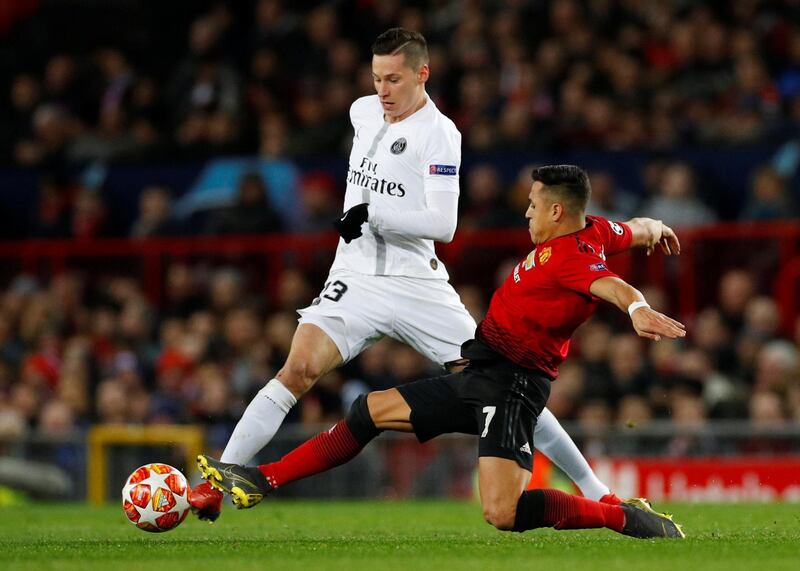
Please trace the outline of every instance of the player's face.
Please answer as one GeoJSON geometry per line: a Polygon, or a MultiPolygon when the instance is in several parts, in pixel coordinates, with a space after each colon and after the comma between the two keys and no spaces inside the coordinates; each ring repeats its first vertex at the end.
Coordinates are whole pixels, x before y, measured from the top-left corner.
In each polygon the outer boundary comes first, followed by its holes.
{"type": "Polygon", "coordinates": [[[429,75],[428,64],[423,64],[419,70],[414,70],[405,63],[405,54],[400,53],[395,55],[374,55],[372,62],[373,81],[383,109],[385,118],[389,122],[395,122],[406,118],[416,110],[424,100],[424,85],[429,75]]]}
{"type": "Polygon", "coordinates": [[[544,195],[542,190],[544,185],[539,181],[534,181],[529,194],[529,205],[525,215],[529,223],[529,233],[534,244],[539,244],[545,241],[551,237],[553,233],[554,227],[552,216],[552,203],[544,195]]]}

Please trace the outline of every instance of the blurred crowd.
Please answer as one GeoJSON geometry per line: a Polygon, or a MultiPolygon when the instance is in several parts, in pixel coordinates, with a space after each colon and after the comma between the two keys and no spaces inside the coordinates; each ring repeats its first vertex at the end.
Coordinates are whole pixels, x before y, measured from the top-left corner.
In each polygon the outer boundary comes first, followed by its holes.
{"type": "MultiPolygon", "coordinates": [[[[37,173],[38,193],[32,213],[1,213],[4,237],[76,238],[325,232],[342,208],[344,182],[323,171],[299,173],[295,214],[274,201],[277,192],[258,169],[241,171],[227,203],[190,216],[177,216],[176,203],[188,189],[153,185],[140,189],[135,213],[103,191],[103,166],[106,162],[202,159],[235,153],[291,163],[305,156],[346,156],[352,135],[347,111],[354,98],[373,92],[369,46],[377,35],[395,24],[423,32],[429,41],[432,73],[427,91],[462,132],[465,151],[548,150],[584,148],[655,151],[639,173],[644,193],[624,188],[607,169],[591,170],[591,213],[622,221],[641,214],[680,228],[733,219],[752,221],[796,218],[798,203],[790,182],[795,170],[770,159],[750,174],[746,202],[732,206],[730,197],[710,195],[690,162],[662,157],[658,151],[681,146],[779,142],[797,135],[800,119],[800,5],[790,0],[717,2],[595,0],[397,1],[288,2],[264,0],[231,3],[207,1],[164,5],[164,14],[183,11],[174,30],[176,49],[147,49],[147,26],[134,19],[115,40],[83,50],[62,49],[48,34],[29,34],[11,45],[14,56],[0,113],[0,162],[37,173]]],[[[212,446],[222,446],[249,399],[284,363],[296,324],[296,311],[316,297],[317,279],[294,268],[280,274],[274,294],[266,300],[240,266],[220,267],[209,262],[177,261],[165,268],[163,305],[156,307],[147,299],[138,280],[122,275],[97,279],[70,270],[44,282],[27,275],[12,277],[0,293],[0,441],[24,434],[59,435],[95,423],[204,423],[212,446]]],[[[753,426],[786,427],[800,422],[800,319],[792,336],[780,335],[778,307],[751,273],[734,269],[709,286],[718,290],[715,304],[693,317],[687,340],[647,343],[634,336],[625,320],[604,311],[579,331],[549,403],[555,415],[593,434],[614,426],[643,426],[660,419],[693,433],[669,439],[667,451],[676,455],[720,451],[720,444],[702,433],[709,419],[749,419],[753,426]]],[[[386,339],[320,381],[290,414],[289,422],[314,424],[339,418],[358,394],[439,372],[407,346],[386,339]]],[[[508,178],[491,160],[467,164],[461,175],[459,231],[522,226],[530,187],[530,165],[508,178]]],[[[482,318],[491,292],[470,282],[454,284],[477,321],[482,318]]],[[[664,292],[652,289],[646,294],[655,307],[674,312],[664,292]]],[[[26,0],[25,22],[35,24],[45,4],[26,0]]],[[[604,452],[605,440],[581,442],[589,452],[604,452]]],[[[744,442],[756,452],[782,443],[744,442]]],[[[15,29],[0,18],[0,39],[15,29]]]]}
{"type": "MultiPolygon", "coordinates": [[[[275,195],[259,172],[245,170],[232,185],[229,199],[214,207],[200,208],[185,217],[176,213],[177,200],[172,189],[155,183],[141,189],[133,211],[109,197],[102,188],[81,184],[62,185],[48,176],[40,184],[38,197],[29,215],[6,212],[10,222],[3,231],[6,238],[73,238],[82,240],[105,237],[128,237],[136,239],[175,236],[320,232],[332,231],[332,223],[341,214],[345,181],[336,179],[327,172],[317,170],[300,175],[294,191],[291,210],[278,207],[272,199],[275,195]]],[[[703,196],[705,188],[690,164],[678,160],[654,159],[646,164],[641,175],[644,194],[630,191],[616,181],[612,172],[600,168],[589,172],[593,192],[587,212],[614,220],[627,220],[635,216],[653,217],[677,228],[706,225],[729,219],[752,222],[797,219],[798,198],[789,183],[770,162],[761,166],[750,177],[747,196],[739,207],[736,199],[711,200],[703,196]]],[[[515,176],[505,178],[496,164],[486,161],[472,164],[461,172],[461,195],[459,201],[459,230],[524,227],[533,164],[523,166],[515,176]]]]}
{"type": "Polygon", "coordinates": [[[286,232],[320,232],[333,230],[332,223],[341,214],[343,199],[343,180],[340,185],[328,172],[312,171],[300,176],[292,189],[291,209],[281,208],[274,203],[275,192],[287,192],[291,189],[271,190],[263,176],[258,171],[242,171],[231,184],[232,188],[217,186],[229,196],[221,198],[213,206],[195,208],[185,215],[178,214],[176,195],[171,188],[158,184],[150,184],[141,189],[133,200],[119,201],[104,191],[101,184],[74,183],[45,176],[40,183],[37,198],[27,216],[16,211],[15,229],[5,231],[5,238],[70,238],[82,240],[107,237],[127,237],[136,239],[198,235],[241,235],[286,232]],[[130,201],[135,205],[133,211],[127,206],[130,201]]]}
{"type": "MultiPolygon", "coordinates": [[[[139,20],[119,27],[119,37],[106,40],[100,29],[84,31],[99,36],[91,49],[69,51],[64,33],[26,34],[22,26],[3,114],[0,148],[6,161],[52,169],[64,163],[101,159],[246,153],[267,157],[346,152],[350,144],[349,107],[354,98],[373,92],[369,46],[378,34],[396,25],[423,32],[429,41],[432,73],[427,90],[463,133],[466,150],[526,149],[591,147],[609,149],[662,149],[689,144],[732,144],[775,140],[797,131],[800,116],[800,9],[794,1],[685,2],[681,1],[557,0],[550,2],[511,0],[350,1],[315,3],[258,0],[238,3],[189,2],[171,35],[187,33],[167,46],[139,20]]],[[[29,16],[31,29],[47,10],[43,7],[29,16]]],[[[180,11],[163,4],[150,15],[180,11]]]]}
{"type": "MultiPolygon", "coordinates": [[[[792,188],[800,151],[760,164],[741,185],[749,194],[745,201],[706,181],[688,162],[659,157],[659,151],[681,146],[790,141],[800,126],[800,18],[795,2],[627,2],[610,0],[370,2],[331,2],[316,6],[272,0],[239,3],[197,1],[175,18],[175,51],[160,46],[164,35],[147,36],[149,28],[136,19],[113,40],[82,50],[61,49],[59,34],[18,34],[7,83],[7,102],[0,107],[0,156],[4,162],[32,168],[39,178],[37,196],[29,214],[3,212],[12,220],[0,232],[3,237],[49,237],[148,236],[325,230],[341,205],[344,182],[319,171],[304,173],[297,186],[273,188],[257,172],[244,172],[224,209],[191,219],[175,217],[174,203],[188,188],[142,187],[138,215],[131,225],[130,205],[103,189],[105,167],[109,162],[199,159],[235,154],[290,163],[304,156],[343,157],[348,151],[352,134],[347,110],[357,96],[373,93],[369,45],[379,33],[396,24],[423,31],[430,42],[432,76],[427,91],[462,130],[465,152],[588,148],[654,151],[653,158],[642,169],[639,189],[620,188],[609,172],[598,170],[593,177],[595,212],[621,218],[642,213],[683,227],[722,219],[767,220],[797,216],[797,188],[792,188]],[[297,194],[299,216],[291,217],[271,202],[271,195],[297,194]],[[40,42],[27,50],[31,37],[40,42]]],[[[495,227],[516,223],[525,195],[526,173],[516,182],[490,162],[469,165],[462,174],[462,225],[495,227]]],[[[30,27],[50,9],[28,0],[30,27]]]]}
{"type": "MultiPolygon", "coordinates": [[[[210,447],[222,447],[246,404],[285,361],[296,325],[295,309],[309,304],[317,293],[305,274],[292,268],[283,272],[271,302],[255,294],[244,273],[235,268],[175,262],[167,268],[163,311],[148,302],[136,280],[119,276],[90,281],[76,272],[65,273],[44,284],[21,274],[0,295],[0,440],[9,441],[24,434],[63,435],[97,422],[117,424],[202,423],[207,427],[210,447]]],[[[718,444],[702,432],[708,420],[748,419],[753,427],[780,428],[800,423],[800,319],[792,336],[780,335],[778,309],[772,298],[760,294],[753,276],[742,270],[730,270],[718,282],[719,305],[702,310],[691,323],[686,340],[650,342],[637,338],[622,314],[612,310],[604,311],[577,332],[571,354],[554,384],[548,407],[563,421],[571,421],[591,435],[614,426],[642,427],[657,419],[690,431],[669,441],[665,453],[676,455],[719,452],[718,444]]],[[[405,345],[386,338],[345,366],[323,377],[290,413],[289,422],[315,425],[340,419],[357,395],[439,373],[438,368],[405,345]]],[[[488,294],[473,284],[456,284],[468,310],[480,321],[487,308],[488,294]]],[[[654,307],[667,311],[664,292],[648,287],[645,292],[654,307]]],[[[783,443],[743,442],[755,451],[781,451],[783,443]]],[[[592,453],[603,452],[607,441],[582,442],[592,453]]]]}

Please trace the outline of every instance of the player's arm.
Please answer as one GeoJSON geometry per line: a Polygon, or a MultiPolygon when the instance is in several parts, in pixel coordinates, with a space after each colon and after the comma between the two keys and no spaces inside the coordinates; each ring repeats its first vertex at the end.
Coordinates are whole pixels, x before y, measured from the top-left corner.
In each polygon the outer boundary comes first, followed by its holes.
{"type": "Polygon", "coordinates": [[[447,191],[429,191],[425,194],[426,208],[421,210],[399,211],[380,210],[373,205],[368,206],[368,220],[371,228],[381,234],[387,233],[433,240],[446,243],[452,241],[457,225],[458,193],[447,191]]]}
{"type": "Polygon", "coordinates": [[[680,255],[680,243],[674,231],[668,226],[659,220],[649,218],[640,217],[631,219],[625,223],[631,230],[632,236],[630,247],[646,247],[649,256],[655,249],[658,244],[665,255],[680,255]]]}
{"type": "Polygon", "coordinates": [[[683,324],[649,307],[641,292],[618,277],[607,276],[595,280],[590,287],[590,292],[595,296],[608,302],[629,313],[634,328],[638,335],[658,341],[663,337],[672,338],[677,338],[685,336],[686,332],[683,324]]]}
{"type": "Polygon", "coordinates": [[[441,191],[426,192],[426,208],[422,210],[406,211],[381,211],[371,204],[363,203],[355,206],[345,212],[341,218],[334,222],[334,226],[347,243],[362,236],[362,225],[367,221],[372,229],[381,234],[392,234],[433,240],[447,243],[453,239],[457,223],[458,193],[441,191]]]}
{"type": "Polygon", "coordinates": [[[379,234],[392,234],[406,237],[428,239],[446,243],[452,241],[457,225],[459,186],[458,170],[461,162],[460,148],[461,136],[453,124],[428,132],[419,164],[422,174],[425,207],[418,210],[402,211],[380,208],[375,205],[360,204],[347,211],[335,225],[347,242],[362,235],[361,225],[367,221],[371,229],[379,234]]]}
{"type": "Polygon", "coordinates": [[[457,225],[459,186],[459,169],[461,162],[461,135],[450,121],[442,121],[436,123],[433,129],[426,132],[417,165],[422,176],[422,189],[425,199],[425,207],[418,210],[404,211],[377,208],[373,205],[369,205],[369,225],[375,231],[382,234],[392,234],[415,238],[428,239],[446,243],[452,241],[457,225]]]}

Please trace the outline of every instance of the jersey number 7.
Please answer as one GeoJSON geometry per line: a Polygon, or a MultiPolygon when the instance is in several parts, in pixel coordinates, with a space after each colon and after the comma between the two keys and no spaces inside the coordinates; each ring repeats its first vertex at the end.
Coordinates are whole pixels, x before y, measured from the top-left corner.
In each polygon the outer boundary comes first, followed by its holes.
{"type": "Polygon", "coordinates": [[[485,419],[484,429],[481,435],[481,439],[482,438],[487,436],[490,424],[496,411],[496,406],[485,406],[482,410],[486,415],[486,421],[485,419]]]}

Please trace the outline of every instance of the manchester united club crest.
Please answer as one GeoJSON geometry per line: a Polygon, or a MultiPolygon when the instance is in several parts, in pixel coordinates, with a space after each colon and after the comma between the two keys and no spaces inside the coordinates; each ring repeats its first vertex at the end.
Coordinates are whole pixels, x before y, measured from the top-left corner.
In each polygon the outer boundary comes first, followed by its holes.
{"type": "Polygon", "coordinates": [[[539,263],[543,265],[547,263],[550,258],[552,254],[552,248],[548,246],[548,247],[543,248],[541,252],[539,252],[538,259],[539,259],[539,263]]]}

